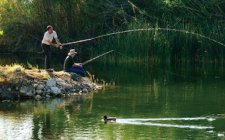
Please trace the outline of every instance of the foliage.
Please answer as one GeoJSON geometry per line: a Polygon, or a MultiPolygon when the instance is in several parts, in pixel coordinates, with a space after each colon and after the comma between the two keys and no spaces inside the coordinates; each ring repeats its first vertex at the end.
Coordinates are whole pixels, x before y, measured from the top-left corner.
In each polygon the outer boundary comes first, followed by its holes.
{"type": "MultiPolygon", "coordinates": [[[[0,37],[0,45],[5,46],[14,52],[36,50],[40,45],[40,41],[46,26],[51,24],[57,32],[62,42],[68,42],[92,37],[111,32],[140,28],[156,28],[154,27],[169,28],[179,30],[184,30],[201,34],[218,41],[223,41],[225,36],[224,33],[223,23],[225,18],[225,1],[211,0],[206,1],[202,0],[195,1],[185,0],[141,0],[123,1],[115,0],[67,0],[67,2],[60,0],[2,0],[0,3],[0,27],[2,34],[0,37]]],[[[127,55],[122,61],[129,59],[133,61],[168,62],[195,62],[204,63],[208,62],[219,63],[223,63],[224,57],[224,47],[203,38],[201,36],[168,31],[161,31],[156,29],[151,31],[121,34],[93,41],[86,44],[78,44],[88,46],[81,49],[81,55],[85,55],[88,50],[93,55],[100,52],[105,51],[110,47],[127,55]],[[89,46],[102,46],[96,49],[89,46]]],[[[73,48],[78,46],[69,46],[73,48]]]]}

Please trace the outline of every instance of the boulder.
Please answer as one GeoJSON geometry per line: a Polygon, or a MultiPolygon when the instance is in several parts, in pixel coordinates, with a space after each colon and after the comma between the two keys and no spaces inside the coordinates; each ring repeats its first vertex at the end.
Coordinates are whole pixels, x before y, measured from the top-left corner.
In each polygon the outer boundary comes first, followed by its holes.
{"type": "Polygon", "coordinates": [[[46,84],[48,87],[56,87],[56,79],[54,78],[52,78],[48,80],[46,84]]]}
{"type": "Polygon", "coordinates": [[[34,95],[34,90],[32,86],[22,86],[20,89],[20,96],[31,97],[35,96],[34,95]]]}
{"type": "Polygon", "coordinates": [[[44,88],[45,86],[41,84],[37,86],[36,89],[39,90],[45,89],[44,88]]]}
{"type": "Polygon", "coordinates": [[[35,100],[41,100],[43,98],[39,95],[36,95],[35,98],[35,100]]]}
{"type": "Polygon", "coordinates": [[[39,95],[43,93],[42,90],[36,90],[36,94],[40,94],[39,95]]]}
{"type": "Polygon", "coordinates": [[[61,93],[61,90],[57,87],[51,87],[51,92],[56,95],[57,95],[61,93]]]}

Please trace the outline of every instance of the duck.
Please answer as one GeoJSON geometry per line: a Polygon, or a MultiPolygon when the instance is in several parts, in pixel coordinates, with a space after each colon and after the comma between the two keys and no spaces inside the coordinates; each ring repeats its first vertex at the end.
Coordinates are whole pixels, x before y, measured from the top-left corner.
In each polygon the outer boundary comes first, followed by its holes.
{"type": "Polygon", "coordinates": [[[105,123],[110,122],[116,122],[116,117],[111,117],[103,116],[103,119],[105,123]]]}

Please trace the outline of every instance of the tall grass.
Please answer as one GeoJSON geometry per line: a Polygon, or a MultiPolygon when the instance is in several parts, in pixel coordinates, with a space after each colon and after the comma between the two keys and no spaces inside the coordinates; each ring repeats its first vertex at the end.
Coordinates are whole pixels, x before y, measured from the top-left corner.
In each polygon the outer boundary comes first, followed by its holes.
{"type": "Polygon", "coordinates": [[[59,0],[21,0],[19,1],[9,0],[0,2],[0,28],[4,33],[0,38],[0,44],[5,46],[14,52],[21,51],[34,51],[40,48],[40,41],[45,30],[46,25],[51,24],[57,32],[62,42],[66,42],[89,38],[111,32],[136,29],[139,28],[157,28],[154,30],[139,32],[134,32],[110,36],[92,41],[85,44],[72,45],[67,48],[82,46],[87,46],[79,48],[81,57],[86,56],[91,57],[108,50],[113,49],[121,53],[116,57],[111,57],[109,61],[124,62],[149,63],[213,63],[224,64],[224,47],[214,42],[201,37],[197,34],[201,34],[224,43],[225,34],[224,24],[225,2],[208,0],[210,1],[170,0],[152,0],[154,1],[144,0],[121,1],[113,0],[109,1],[101,0],[97,1],[91,0],[67,0],[67,2],[59,0]],[[184,30],[197,33],[196,35],[180,32],[162,30],[158,30],[157,27],[184,30]]]}

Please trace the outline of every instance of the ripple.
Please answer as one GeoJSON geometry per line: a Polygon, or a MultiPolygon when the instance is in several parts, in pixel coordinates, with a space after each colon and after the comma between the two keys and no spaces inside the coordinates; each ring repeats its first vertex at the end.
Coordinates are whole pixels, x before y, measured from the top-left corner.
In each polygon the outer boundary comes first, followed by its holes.
{"type": "Polygon", "coordinates": [[[121,120],[136,121],[183,121],[181,120],[186,121],[192,121],[196,120],[196,121],[200,120],[204,120],[211,121],[215,120],[214,118],[202,117],[186,117],[182,118],[132,118],[128,119],[130,118],[126,119],[119,119],[121,120]]]}
{"type": "Polygon", "coordinates": [[[220,137],[224,137],[225,136],[224,133],[218,133],[217,136],[220,137]]]}
{"type": "Polygon", "coordinates": [[[134,118],[122,119],[118,119],[117,118],[116,123],[125,124],[142,125],[152,126],[165,127],[183,128],[196,129],[212,129],[215,128],[211,126],[195,125],[188,125],[179,124],[159,123],[153,122],[156,121],[194,121],[203,120],[210,121],[210,122],[215,120],[215,118],[203,117],[185,117],[181,118],[134,118]]]}

